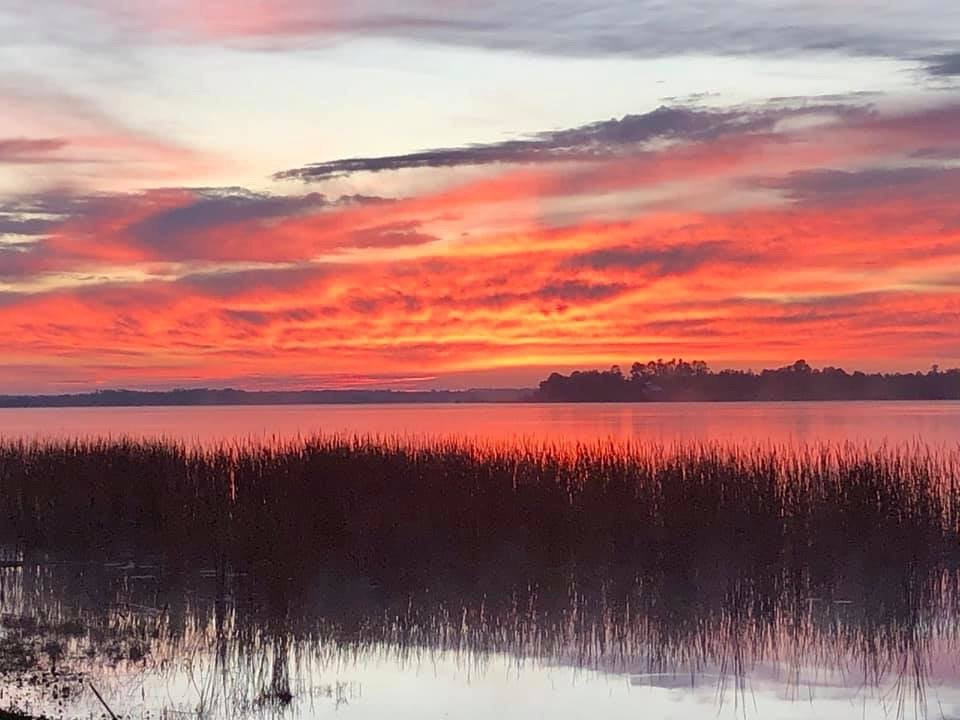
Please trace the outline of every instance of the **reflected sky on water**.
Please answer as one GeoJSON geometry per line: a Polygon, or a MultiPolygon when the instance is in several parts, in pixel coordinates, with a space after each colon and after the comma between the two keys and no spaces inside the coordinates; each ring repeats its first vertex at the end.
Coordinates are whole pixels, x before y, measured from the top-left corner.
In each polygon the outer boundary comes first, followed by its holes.
{"type": "Polygon", "coordinates": [[[0,437],[63,437],[116,435],[157,436],[204,441],[243,438],[288,438],[320,432],[403,435],[456,435],[504,440],[518,437],[588,441],[610,438],[668,441],[697,439],[745,442],[836,442],[901,443],[922,439],[926,444],[956,446],[960,441],[960,402],[942,401],[934,402],[830,402],[580,404],[344,405],[234,407],[80,408],[0,409],[0,437]]]}
{"type": "Polygon", "coordinates": [[[17,686],[8,672],[3,695],[29,711],[65,717],[97,717],[104,711],[86,683],[93,682],[115,712],[129,718],[189,717],[508,718],[819,718],[953,717],[960,708],[960,674],[957,667],[957,578],[950,572],[919,578],[917,592],[876,586],[831,597],[790,597],[798,589],[781,584],[776,591],[738,595],[738,578],[700,598],[683,597],[670,582],[611,583],[596,575],[589,580],[509,581],[514,590],[487,597],[482,591],[461,593],[442,587],[385,589],[362,578],[319,577],[284,590],[264,592],[255,582],[202,570],[181,574],[148,562],[51,562],[2,568],[2,643],[33,642],[41,667],[50,668],[53,640],[60,680],[17,686]]]}

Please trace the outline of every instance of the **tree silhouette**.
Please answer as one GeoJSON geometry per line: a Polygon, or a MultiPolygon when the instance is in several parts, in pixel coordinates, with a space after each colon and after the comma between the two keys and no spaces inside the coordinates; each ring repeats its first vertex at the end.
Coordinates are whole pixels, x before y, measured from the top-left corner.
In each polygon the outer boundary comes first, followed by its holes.
{"type": "Polygon", "coordinates": [[[678,401],[817,400],[929,400],[960,399],[960,369],[941,370],[936,364],[926,373],[866,374],[858,370],[851,374],[841,368],[829,367],[817,369],[801,359],[788,366],[759,372],[736,370],[711,371],[704,361],[660,360],[631,363],[629,376],[624,376],[616,364],[608,371],[577,371],[567,376],[553,372],[539,387],[532,399],[543,402],[678,401]]]}

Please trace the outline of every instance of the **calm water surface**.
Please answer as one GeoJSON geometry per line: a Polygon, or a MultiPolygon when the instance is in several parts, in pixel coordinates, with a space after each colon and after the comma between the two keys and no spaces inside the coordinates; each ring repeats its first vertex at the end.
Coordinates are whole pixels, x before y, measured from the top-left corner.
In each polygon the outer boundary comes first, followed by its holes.
{"type": "Polygon", "coordinates": [[[960,402],[801,402],[793,403],[698,403],[586,404],[338,405],[306,406],[122,408],[0,409],[0,437],[84,436],[129,434],[206,441],[245,438],[288,438],[320,432],[401,435],[459,435],[500,440],[521,437],[551,440],[595,440],[613,437],[671,442],[685,439],[748,442],[840,442],[897,443],[921,440],[929,444],[955,446],[960,440],[960,402]]]}
{"type": "Polygon", "coordinates": [[[461,596],[441,590],[372,588],[355,579],[318,577],[289,596],[242,587],[242,579],[224,582],[203,570],[172,582],[159,565],[147,562],[73,563],[43,561],[17,568],[0,567],[0,652],[41,632],[30,650],[48,672],[39,680],[5,686],[0,698],[32,713],[56,717],[103,717],[103,709],[88,683],[92,682],[114,711],[126,718],[395,718],[399,720],[429,718],[563,718],[760,718],[842,720],[847,718],[956,717],[960,709],[960,678],[957,666],[956,577],[920,578],[934,583],[910,598],[880,583],[851,598],[803,597],[800,602],[769,586],[744,594],[707,591],[695,598],[656,582],[632,595],[635,606],[611,586],[578,585],[556,595],[527,587],[493,596],[471,593],[461,596]]]}

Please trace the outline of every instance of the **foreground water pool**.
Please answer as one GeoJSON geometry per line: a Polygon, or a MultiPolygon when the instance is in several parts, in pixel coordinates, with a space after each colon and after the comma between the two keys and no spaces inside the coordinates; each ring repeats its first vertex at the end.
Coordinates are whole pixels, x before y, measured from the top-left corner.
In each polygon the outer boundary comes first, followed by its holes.
{"type": "Polygon", "coordinates": [[[844,598],[785,598],[772,589],[692,598],[670,582],[624,591],[623,585],[539,581],[492,597],[441,588],[373,588],[361,578],[323,576],[268,590],[206,568],[175,572],[153,561],[70,562],[37,557],[5,562],[0,572],[0,669],[4,705],[51,717],[104,717],[105,706],[124,718],[324,718],[594,718],[831,718],[952,717],[960,708],[956,577],[922,578],[923,592],[849,587],[844,598]],[[18,653],[32,655],[33,669],[18,675],[13,669],[18,653]]]}

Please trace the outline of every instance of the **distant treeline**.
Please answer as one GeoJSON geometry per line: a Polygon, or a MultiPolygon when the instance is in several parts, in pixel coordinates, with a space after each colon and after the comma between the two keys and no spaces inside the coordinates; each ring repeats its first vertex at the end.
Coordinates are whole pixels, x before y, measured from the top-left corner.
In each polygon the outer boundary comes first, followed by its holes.
{"type": "Polygon", "coordinates": [[[674,359],[634,363],[626,375],[617,365],[608,370],[575,371],[569,375],[553,373],[535,389],[410,390],[364,389],[285,391],[248,391],[237,389],[176,389],[167,391],[107,390],[86,393],[51,395],[0,395],[0,408],[57,407],[184,406],[249,405],[449,403],[580,402],[711,401],[848,400],[960,400],[960,369],[941,370],[936,366],[925,373],[870,374],[831,367],[815,369],[802,360],[778,369],[712,371],[705,362],[674,359]]]}
{"type": "Polygon", "coordinates": [[[200,388],[163,391],[105,390],[87,393],[51,395],[0,395],[0,407],[14,408],[37,407],[88,407],[246,405],[347,404],[515,402],[530,397],[531,390],[503,389],[475,389],[458,391],[444,390],[414,391],[376,390],[247,391],[236,389],[214,389],[200,388]]]}
{"type": "Polygon", "coordinates": [[[566,375],[554,373],[541,383],[533,398],[541,402],[731,401],[846,400],[960,400],[960,369],[941,370],[935,365],[929,372],[883,374],[849,373],[842,368],[828,367],[816,370],[802,360],[778,369],[766,369],[759,372],[736,370],[711,371],[704,361],[688,362],[674,359],[667,362],[661,360],[633,364],[627,375],[617,366],[605,371],[594,370],[566,375]]]}

